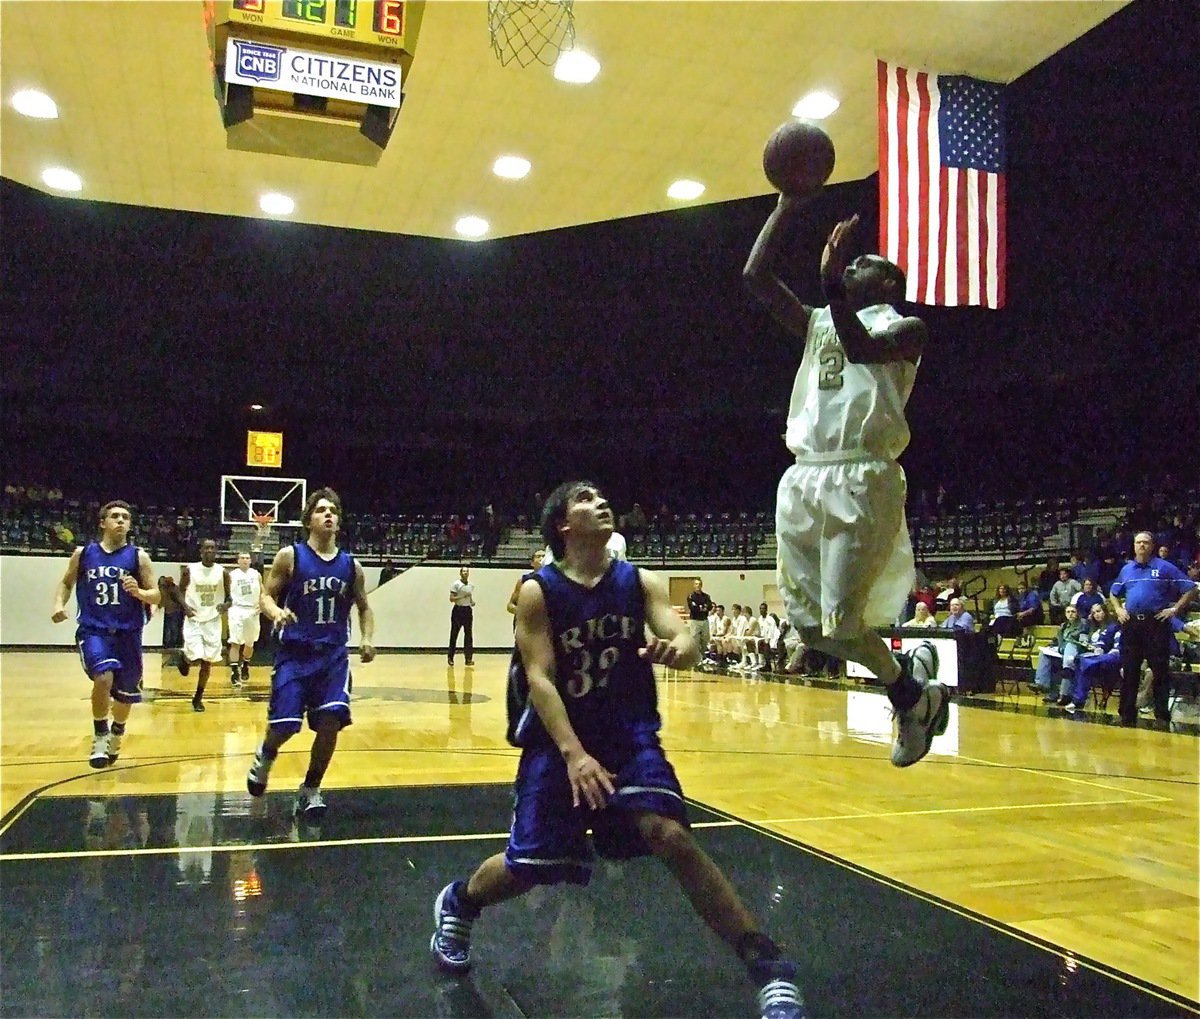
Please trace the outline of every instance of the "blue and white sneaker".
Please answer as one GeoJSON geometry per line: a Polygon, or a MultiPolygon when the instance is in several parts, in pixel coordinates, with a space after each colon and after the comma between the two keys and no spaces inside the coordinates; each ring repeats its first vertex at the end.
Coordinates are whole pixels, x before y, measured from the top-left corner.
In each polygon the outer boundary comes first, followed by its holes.
{"type": "Polygon", "coordinates": [[[757,1003],[761,1019],[805,1019],[804,1003],[795,980],[797,972],[796,964],[783,960],[765,960],[761,959],[750,965],[751,976],[759,985],[757,1003]]]}
{"type": "Polygon", "coordinates": [[[438,966],[444,970],[454,973],[465,973],[470,967],[470,940],[472,924],[479,914],[478,910],[469,910],[463,907],[459,899],[459,893],[466,887],[464,882],[456,881],[443,888],[435,901],[434,908],[435,930],[431,939],[430,950],[438,966]]]}

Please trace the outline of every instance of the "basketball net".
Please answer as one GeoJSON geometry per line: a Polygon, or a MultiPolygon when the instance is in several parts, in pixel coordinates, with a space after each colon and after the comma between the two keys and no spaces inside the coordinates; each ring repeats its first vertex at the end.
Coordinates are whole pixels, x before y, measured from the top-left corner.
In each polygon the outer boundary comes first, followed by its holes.
{"type": "Polygon", "coordinates": [[[536,61],[548,66],[553,65],[563,51],[573,48],[575,40],[573,0],[489,0],[488,7],[489,28],[493,50],[503,66],[515,60],[522,67],[536,61]]]}
{"type": "Polygon", "coordinates": [[[262,552],[266,540],[269,536],[274,517],[272,513],[259,514],[255,513],[251,515],[255,524],[255,533],[252,539],[250,547],[251,552],[262,552]]]}

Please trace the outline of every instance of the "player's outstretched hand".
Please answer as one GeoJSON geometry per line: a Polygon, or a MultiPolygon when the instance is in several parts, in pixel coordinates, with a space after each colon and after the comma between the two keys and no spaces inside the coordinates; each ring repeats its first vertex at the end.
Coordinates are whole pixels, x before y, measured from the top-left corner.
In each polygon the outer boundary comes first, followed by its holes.
{"type": "Polygon", "coordinates": [[[373,644],[365,642],[360,642],[359,649],[360,659],[362,663],[369,663],[376,657],[376,650],[373,644]]]}
{"type": "Polygon", "coordinates": [[[649,637],[644,648],[639,649],[638,653],[641,658],[648,659],[654,663],[661,664],[675,668],[682,651],[674,645],[673,641],[656,637],[649,637]]]}
{"type": "Polygon", "coordinates": [[[573,805],[577,807],[583,802],[591,809],[603,809],[607,804],[608,798],[616,791],[612,780],[616,777],[585,751],[581,751],[576,755],[567,758],[566,765],[572,790],[573,805]]]}
{"type": "Polygon", "coordinates": [[[286,625],[290,623],[295,623],[298,621],[295,612],[289,608],[282,608],[272,621],[275,626],[279,626],[286,625]]]}
{"type": "Polygon", "coordinates": [[[822,281],[839,280],[847,264],[851,240],[859,222],[859,215],[855,215],[840,222],[833,228],[822,253],[820,270],[822,281]]]}

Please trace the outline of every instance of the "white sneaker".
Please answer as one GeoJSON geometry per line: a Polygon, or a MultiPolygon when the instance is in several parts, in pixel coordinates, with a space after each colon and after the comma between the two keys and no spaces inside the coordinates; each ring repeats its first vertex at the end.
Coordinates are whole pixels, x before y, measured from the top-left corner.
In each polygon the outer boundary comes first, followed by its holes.
{"type": "Polygon", "coordinates": [[[898,767],[907,767],[918,762],[929,752],[934,736],[944,733],[948,725],[950,696],[946,685],[932,681],[937,673],[937,652],[931,643],[926,642],[909,654],[900,656],[900,665],[923,689],[920,697],[914,706],[906,711],[896,712],[898,727],[891,754],[891,762],[898,767]]]}
{"type": "Polygon", "coordinates": [[[109,763],[109,734],[94,735],[89,760],[90,767],[97,769],[107,767],[109,763]]]}
{"type": "Polygon", "coordinates": [[[310,788],[302,783],[299,787],[296,796],[294,808],[294,813],[305,821],[311,823],[319,822],[327,809],[319,788],[310,788]]]}
{"type": "Polygon", "coordinates": [[[119,756],[123,734],[119,734],[114,732],[109,733],[107,745],[107,759],[109,764],[115,763],[119,756]]]}

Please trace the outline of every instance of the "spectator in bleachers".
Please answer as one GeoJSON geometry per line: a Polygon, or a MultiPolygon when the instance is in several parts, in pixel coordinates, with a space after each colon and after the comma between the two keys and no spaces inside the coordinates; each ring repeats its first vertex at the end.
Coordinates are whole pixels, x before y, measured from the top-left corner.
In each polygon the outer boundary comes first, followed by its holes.
{"type": "Polygon", "coordinates": [[[1059,569],[1059,578],[1052,587],[1049,595],[1050,611],[1050,623],[1059,625],[1066,619],[1065,610],[1067,606],[1071,605],[1075,595],[1081,591],[1082,587],[1078,581],[1074,579],[1069,568],[1064,566],[1059,569]]]}
{"type": "Polygon", "coordinates": [[[915,605],[912,617],[902,624],[905,627],[932,628],[936,628],[938,624],[936,618],[925,602],[918,601],[915,605]]]}
{"type": "Polygon", "coordinates": [[[956,598],[961,598],[962,592],[961,585],[958,577],[952,577],[940,585],[936,596],[935,607],[940,608],[948,608],[952,600],[956,598]]]}
{"type": "Polygon", "coordinates": [[[645,534],[648,526],[648,521],[644,511],[638,502],[634,502],[630,511],[622,516],[620,520],[620,529],[625,533],[636,538],[645,534]]]}
{"type": "Polygon", "coordinates": [[[1074,681],[1069,691],[1069,702],[1063,705],[1070,713],[1085,706],[1088,693],[1096,684],[1109,693],[1120,683],[1120,629],[1110,617],[1104,603],[1097,603],[1091,607],[1088,622],[1087,647],[1076,657],[1074,681]]]}
{"type": "MultiPolygon", "coordinates": [[[[1074,676],[1074,664],[1076,657],[1087,647],[1087,638],[1083,623],[1074,605],[1067,605],[1064,610],[1064,621],[1059,627],[1053,643],[1040,651],[1038,663],[1035,672],[1034,686],[1042,693],[1044,702],[1065,705],[1071,698],[1055,692],[1056,679],[1068,672],[1072,683],[1074,676]]],[[[1069,691],[1069,684],[1065,689],[1069,691]]]]}
{"type": "Polygon", "coordinates": [[[1082,589],[1079,594],[1074,597],[1073,601],[1082,619],[1089,620],[1093,606],[1104,603],[1104,598],[1096,589],[1094,582],[1086,578],[1082,583],[1082,589]]]}
{"type": "Polygon", "coordinates": [[[1067,565],[1071,576],[1081,584],[1085,578],[1086,574],[1086,562],[1082,553],[1078,552],[1073,552],[1067,565]]]}
{"type": "Polygon", "coordinates": [[[956,597],[951,599],[949,606],[949,613],[942,623],[942,628],[949,630],[960,630],[974,632],[974,620],[970,613],[966,611],[964,604],[961,598],[956,597]]]}
{"type": "Polygon", "coordinates": [[[1044,611],[1040,593],[1036,589],[1031,590],[1023,580],[1018,586],[1017,592],[1018,608],[1016,615],[1019,630],[1024,630],[1034,626],[1041,625],[1044,621],[1044,611]]]}
{"type": "Polygon", "coordinates": [[[997,585],[991,617],[987,625],[988,632],[999,638],[1013,636],[1019,631],[1019,625],[1017,618],[1017,613],[1019,609],[1019,603],[1007,584],[1001,583],[997,585]]]}
{"type": "Polygon", "coordinates": [[[1043,598],[1048,598],[1051,591],[1054,585],[1058,580],[1060,575],[1060,567],[1057,559],[1049,558],[1047,567],[1040,572],[1038,583],[1038,589],[1043,598]]]}
{"type": "Polygon", "coordinates": [[[486,559],[490,559],[495,557],[502,533],[502,525],[493,505],[489,502],[483,509],[478,523],[478,527],[482,545],[482,553],[486,559]]]}

